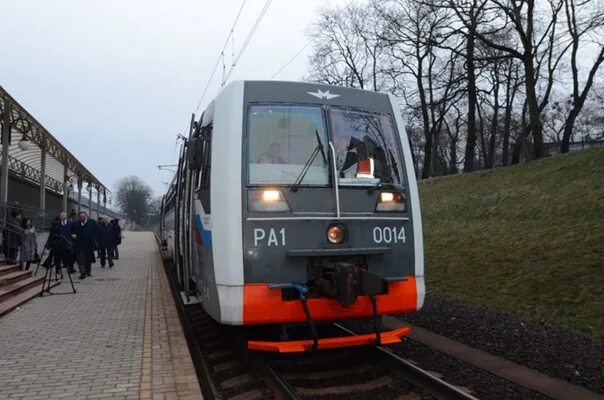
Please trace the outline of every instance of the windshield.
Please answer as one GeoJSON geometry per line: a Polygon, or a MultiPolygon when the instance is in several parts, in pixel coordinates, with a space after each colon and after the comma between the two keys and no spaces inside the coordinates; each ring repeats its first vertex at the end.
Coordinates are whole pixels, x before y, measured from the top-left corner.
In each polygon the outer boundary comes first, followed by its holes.
{"type": "Polygon", "coordinates": [[[396,139],[392,118],[387,114],[375,113],[354,109],[333,107],[330,111],[333,141],[336,152],[336,165],[340,185],[373,185],[384,183],[402,184],[403,177],[401,169],[402,165],[400,157],[399,143],[396,139]]]}
{"type": "MultiPolygon", "coordinates": [[[[316,106],[284,105],[265,104],[250,106],[248,114],[248,142],[249,184],[271,184],[286,185],[293,184],[300,175],[306,164],[312,156],[318,144],[317,133],[323,144],[328,144],[324,115],[321,108],[316,106]]],[[[329,184],[329,166],[320,156],[315,158],[304,175],[301,185],[321,185],[325,186],[329,184]]]]}

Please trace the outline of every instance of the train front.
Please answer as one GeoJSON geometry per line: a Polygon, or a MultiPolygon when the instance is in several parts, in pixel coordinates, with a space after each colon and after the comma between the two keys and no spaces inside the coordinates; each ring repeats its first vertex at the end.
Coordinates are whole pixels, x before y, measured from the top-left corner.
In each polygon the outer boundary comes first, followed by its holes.
{"type": "Polygon", "coordinates": [[[246,82],[243,91],[242,194],[243,278],[242,325],[308,323],[311,329],[317,322],[367,317],[375,322],[377,332],[362,339],[344,338],[325,340],[314,337],[302,342],[250,342],[248,347],[259,350],[298,351],[319,348],[347,346],[378,341],[383,344],[397,342],[408,330],[382,332],[379,326],[379,315],[416,311],[422,306],[424,296],[422,232],[418,196],[411,155],[402,120],[392,98],[388,95],[354,89],[299,83],[267,82],[246,82]]]}

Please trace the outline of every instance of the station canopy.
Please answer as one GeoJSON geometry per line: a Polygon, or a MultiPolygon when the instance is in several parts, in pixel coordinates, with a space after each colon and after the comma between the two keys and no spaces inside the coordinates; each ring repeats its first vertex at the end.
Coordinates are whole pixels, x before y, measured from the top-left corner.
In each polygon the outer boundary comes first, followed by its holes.
{"type": "MultiPolygon", "coordinates": [[[[73,190],[77,191],[79,181],[85,191],[89,183],[94,190],[105,196],[109,195],[109,190],[72,154],[42,125],[0,85],[0,122],[4,121],[4,112],[10,104],[10,123],[9,170],[14,174],[39,185],[42,168],[42,148],[46,151],[45,170],[45,184],[47,188],[57,193],[64,193],[64,182],[73,185],[73,190]],[[29,143],[24,142],[20,144],[23,139],[29,143]]],[[[2,156],[0,152],[0,160],[2,156]]]]}

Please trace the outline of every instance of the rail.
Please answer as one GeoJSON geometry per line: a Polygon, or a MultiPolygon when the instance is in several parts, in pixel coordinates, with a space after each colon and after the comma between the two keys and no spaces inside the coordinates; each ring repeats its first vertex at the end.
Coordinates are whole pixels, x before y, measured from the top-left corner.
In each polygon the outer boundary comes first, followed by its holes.
{"type": "MultiPolygon", "coordinates": [[[[478,400],[477,398],[448,383],[424,370],[416,366],[397,355],[389,349],[381,346],[373,347],[380,358],[393,367],[402,372],[406,380],[412,384],[427,391],[437,399],[458,400],[478,400]]],[[[337,328],[350,335],[356,335],[356,333],[338,324],[334,324],[337,328]]]]}
{"type": "MultiPolygon", "coordinates": [[[[370,354],[377,357],[382,365],[386,366],[389,370],[398,372],[406,382],[440,400],[477,400],[475,397],[448,383],[400,357],[386,347],[374,346],[370,354]]],[[[285,375],[279,371],[278,367],[273,366],[270,358],[256,353],[252,358],[252,363],[256,369],[275,393],[277,398],[281,398],[295,400],[299,400],[303,398],[299,390],[290,383],[285,375]]],[[[347,335],[356,336],[356,333],[338,324],[332,325],[347,335]]]]}

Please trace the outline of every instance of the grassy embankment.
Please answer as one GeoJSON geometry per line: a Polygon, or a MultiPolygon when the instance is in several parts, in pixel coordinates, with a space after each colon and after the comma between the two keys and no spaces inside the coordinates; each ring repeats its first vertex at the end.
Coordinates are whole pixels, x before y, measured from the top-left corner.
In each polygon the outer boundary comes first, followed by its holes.
{"type": "Polygon", "coordinates": [[[436,178],[421,182],[420,189],[424,227],[427,289],[440,297],[498,309],[550,324],[564,326],[604,339],[604,147],[582,152],[547,158],[516,166],[458,176],[436,178]]]}

